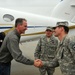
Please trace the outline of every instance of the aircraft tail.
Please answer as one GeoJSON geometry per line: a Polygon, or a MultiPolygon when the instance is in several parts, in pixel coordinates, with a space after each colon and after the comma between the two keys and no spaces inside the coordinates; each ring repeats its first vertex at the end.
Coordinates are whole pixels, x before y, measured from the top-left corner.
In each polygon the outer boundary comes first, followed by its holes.
{"type": "Polygon", "coordinates": [[[57,5],[54,9],[51,15],[53,17],[61,19],[66,20],[72,23],[75,23],[75,0],[64,0],[62,1],[58,4],[57,5]]]}

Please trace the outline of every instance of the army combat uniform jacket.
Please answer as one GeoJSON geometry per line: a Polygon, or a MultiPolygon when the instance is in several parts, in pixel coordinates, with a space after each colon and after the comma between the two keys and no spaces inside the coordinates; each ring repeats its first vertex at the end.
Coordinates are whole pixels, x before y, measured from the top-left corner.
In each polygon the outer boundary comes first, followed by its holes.
{"type": "Polygon", "coordinates": [[[40,59],[44,61],[48,61],[54,59],[55,55],[56,55],[56,51],[58,43],[58,40],[53,36],[50,37],[49,41],[47,41],[47,37],[45,36],[43,37],[41,37],[37,45],[34,56],[35,56],[35,59],[40,59]]]}
{"type": "Polygon", "coordinates": [[[48,62],[43,62],[44,66],[47,65],[45,66],[55,67],[59,65],[62,73],[64,75],[75,75],[75,36],[71,37],[66,36],[65,38],[64,36],[64,38],[60,43],[58,47],[58,50],[56,58],[54,59],[52,63],[47,61],[48,62]]]}

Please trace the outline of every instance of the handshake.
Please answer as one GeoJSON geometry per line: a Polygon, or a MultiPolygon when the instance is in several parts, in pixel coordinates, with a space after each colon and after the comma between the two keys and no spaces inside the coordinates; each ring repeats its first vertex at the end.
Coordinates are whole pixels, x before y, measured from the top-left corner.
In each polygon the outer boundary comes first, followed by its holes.
{"type": "Polygon", "coordinates": [[[34,66],[37,67],[42,67],[43,65],[42,61],[40,59],[36,59],[35,61],[34,59],[34,66]]]}

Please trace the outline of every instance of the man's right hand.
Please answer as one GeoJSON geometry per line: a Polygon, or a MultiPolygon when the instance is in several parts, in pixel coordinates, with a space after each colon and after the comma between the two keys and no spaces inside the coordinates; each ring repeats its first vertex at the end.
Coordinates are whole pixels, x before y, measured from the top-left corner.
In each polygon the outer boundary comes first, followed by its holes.
{"type": "Polygon", "coordinates": [[[43,65],[42,61],[40,59],[36,59],[35,61],[34,59],[34,66],[37,67],[42,67],[43,65]]]}

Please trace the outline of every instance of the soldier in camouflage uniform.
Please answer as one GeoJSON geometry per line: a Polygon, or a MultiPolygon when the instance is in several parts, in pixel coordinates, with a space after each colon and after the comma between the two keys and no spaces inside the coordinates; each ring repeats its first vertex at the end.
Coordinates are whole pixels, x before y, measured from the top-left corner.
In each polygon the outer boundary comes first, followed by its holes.
{"type": "Polygon", "coordinates": [[[68,34],[69,30],[68,26],[68,22],[57,22],[57,26],[55,27],[55,31],[54,36],[55,34],[56,38],[57,36],[60,41],[60,43],[57,49],[58,49],[57,55],[55,59],[54,58],[52,62],[51,62],[45,61],[47,62],[43,61],[42,60],[43,66],[47,66],[54,67],[59,66],[63,75],[75,75],[75,36],[69,37],[68,34]]]}
{"type": "MultiPolygon", "coordinates": [[[[41,37],[37,45],[34,56],[35,56],[35,59],[41,59],[43,61],[47,61],[51,60],[51,62],[54,58],[56,54],[57,44],[58,46],[58,41],[53,35],[53,31],[52,27],[47,27],[46,32],[45,31],[46,35],[43,37],[41,37]]],[[[53,74],[55,70],[55,68],[51,68],[46,66],[44,67],[43,65],[40,69],[39,67],[40,75],[45,75],[47,71],[47,74],[49,75],[53,75],[53,74]]]]}

